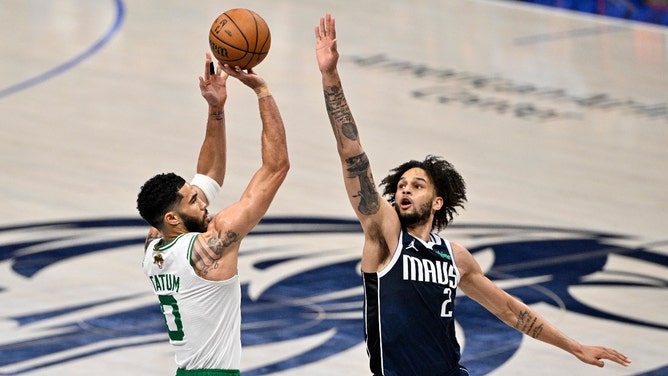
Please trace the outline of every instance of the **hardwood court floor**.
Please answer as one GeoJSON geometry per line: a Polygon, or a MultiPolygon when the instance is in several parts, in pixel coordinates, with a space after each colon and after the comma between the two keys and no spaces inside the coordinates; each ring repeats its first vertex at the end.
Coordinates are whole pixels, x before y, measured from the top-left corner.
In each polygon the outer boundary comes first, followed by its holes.
{"type": "MultiPolygon", "coordinates": [[[[615,347],[633,358],[629,369],[608,363],[603,370],[584,365],[563,351],[516,334],[462,296],[457,305],[464,364],[478,375],[668,375],[668,188],[668,28],[509,2],[456,0],[387,2],[267,1],[192,2],[169,0],[86,1],[6,0],[0,9],[0,157],[1,201],[7,212],[0,220],[0,374],[35,375],[165,375],[174,373],[174,362],[154,296],[140,269],[141,243],[147,229],[136,214],[135,200],[140,184],[157,172],[171,171],[191,177],[203,135],[206,106],[197,89],[212,20],[225,9],[247,6],[262,15],[271,27],[272,47],[268,58],[257,68],[275,95],[287,127],[292,168],[264,222],[245,242],[239,262],[244,291],[243,375],[368,375],[362,335],[360,278],[356,271],[362,239],[345,195],[333,137],[326,115],[314,53],[313,28],[326,11],[336,16],[343,83],[378,183],[389,169],[405,161],[437,153],[453,163],[467,180],[469,203],[443,235],[470,248],[489,276],[581,342],[615,347]]],[[[254,94],[237,82],[230,82],[227,108],[229,163],[225,187],[211,209],[220,209],[237,198],[259,164],[259,118],[254,94]]]]}

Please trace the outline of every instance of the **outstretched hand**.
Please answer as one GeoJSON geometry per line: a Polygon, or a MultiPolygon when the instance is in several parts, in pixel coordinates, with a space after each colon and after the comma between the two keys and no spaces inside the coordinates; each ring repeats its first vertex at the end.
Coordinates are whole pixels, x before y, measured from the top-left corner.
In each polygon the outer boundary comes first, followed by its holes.
{"type": "Polygon", "coordinates": [[[337,48],[336,37],[335,19],[328,12],[325,17],[321,17],[319,26],[315,26],[316,48],[316,56],[318,61],[318,65],[321,72],[330,72],[335,70],[338,61],[339,55],[337,48]]]}
{"type": "Polygon", "coordinates": [[[620,353],[616,350],[599,346],[587,346],[583,345],[580,352],[576,352],[575,354],[582,362],[600,367],[604,366],[603,359],[612,361],[624,366],[628,366],[631,362],[629,358],[625,355],[620,353]]]}
{"type": "Polygon", "coordinates": [[[213,72],[211,72],[212,59],[210,53],[207,53],[205,63],[204,76],[199,76],[199,84],[202,96],[203,96],[210,106],[224,106],[227,98],[227,93],[226,82],[229,74],[223,72],[221,63],[219,61],[217,69],[213,72]]]}

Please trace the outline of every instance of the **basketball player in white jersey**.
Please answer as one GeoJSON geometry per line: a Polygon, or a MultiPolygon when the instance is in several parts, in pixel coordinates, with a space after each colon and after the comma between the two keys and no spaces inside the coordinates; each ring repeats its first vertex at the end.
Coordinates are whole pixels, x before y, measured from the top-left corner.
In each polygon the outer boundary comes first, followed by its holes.
{"type": "Polygon", "coordinates": [[[460,348],[454,332],[454,302],[457,287],[508,325],[532,337],[567,351],[583,362],[602,367],[604,358],[626,366],[631,362],[625,355],[605,347],[583,345],[565,335],[526,305],[503,291],[484,275],[481,268],[468,250],[459,244],[441,238],[435,233],[446,227],[466,200],[464,181],[451,164],[439,157],[429,156],[423,161],[409,161],[394,169],[381,183],[389,201],[382,198],[374,184],[371,167],[360,141],[358,130],[345,97],[337,68],[338,54],[334,19],[328,13],[315,28],[317,62],[321,73],[326,107],[334,134],[342,166],[347,194],[365,234],[361,263],[365,293],[364,315],[365,319],[365,336],[371,372],[375,375],[432,375],[453,376],[468,375],[468,371],[460,363],[460,348]]]}
{"type": "Polygon", "coordinates": [[[263,217],[289,170],[289,163],[285,132],[279,109],[264,80],[252,70],[243,70],[219,64],[214,72],[211,56],[207,54],[204,76],[199,78],[201,93],[209,107],[205,138],[198,158],[196,174],[190,184],[174,173],[157,174],[143,185],[138,196],[137,205],[140,214],[152,227],[147,238],[142,266],[159,300],[178,368],[175,375],[239,375],[241,350],[240,315],[241,291],[237,267],[239,247],[242,240],[263,217]],[[226,83],[229,76],[234,77],[256,92],[262,121],[261,150],[262,165],[253,176],[238,202],[229,205],[211,218],[206,210],[223,184],[226,166],[226,140],[224,108],[227,97],[226,83]]]}

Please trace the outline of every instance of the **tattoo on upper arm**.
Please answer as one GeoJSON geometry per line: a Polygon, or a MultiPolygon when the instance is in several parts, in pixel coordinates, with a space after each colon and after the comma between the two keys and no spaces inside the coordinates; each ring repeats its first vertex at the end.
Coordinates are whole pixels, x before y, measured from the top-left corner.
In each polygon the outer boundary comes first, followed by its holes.
{"type": "Polygon", "coordinates": [[[199,237],[193,248],[192,258],[191,260],[198,275],[203,276],[207,274],[210,270],[219,268],[218,261],[223,255],[228,247],[239,240],[238,234],[232,231],[228,231],[224,234],[217,232],[213,233],[211,237],[205,242],[199,237]]]}
{"type": "Polygon", "coordinates": [[[371,215],[378,212],[380,205],[380,198],[373,182],[370,170],[368,158],[364,152],[362,154],[346,159],[347,168],[348,174],[349,172],[348,178],[359,178],[360,182],[360,191],[354,197],[360,197],[360,202],[358,206],[359,212],[365,215],[371,215]]]}
{"type": "Polygon", "coordinates": [[[144,250],[147,250],[148,247],[151,242],[156,239],[161,238],[161,233],[152,231],[150,231],[146,238],[144,246],[144,250]]]}
{"type": "Polygon", "coordinates": [[[543,324],[536,325],[537,317],[533,316],[530,311],[522,311],[519,313],[515,328],[528,335],[534,338],[538,338],[541,333],[543,329],[543,324]]]}
{"type": "Polygon", "coordinates": [[[342,142],[342,136],[355,142],[358,138],[358,130],[344,95],[339,83],[339,86],[332,86],[325,88],[324,93],[327,111],[334,129],[335,136],[339,142],[342,142]]]}

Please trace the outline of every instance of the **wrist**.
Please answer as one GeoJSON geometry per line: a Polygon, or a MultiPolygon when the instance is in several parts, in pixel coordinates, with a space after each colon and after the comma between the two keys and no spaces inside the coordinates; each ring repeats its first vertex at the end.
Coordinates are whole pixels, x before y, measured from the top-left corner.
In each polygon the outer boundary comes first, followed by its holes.
{"type": "Polygon", "coordinates": [[[337,67],[332,67],[334,68],[330,68],[321,70],[321,75],[324,77],[338,77],[338,71],[337,67]]]}
{"type": "Polygon", "coordinates": [[[254,88],[254,90],[256,94],[258,99],[260,99],[264,97],[270,96],[272,95],[267,86],[265,85],[264,85],[254,88]]]}
{"type": "Polygon", "coordinates": [[[224,105],[222,104],[209,104],[209,112],[222,112],[224,109],[224,105]]]}
{"type": "Polygon", "coordinates": [[[224,107],[221,105],[218,105],[214,106],[210,106],[209,109],[209,117],[213,118],[217,120],[222,120],[224,116],[224,107]]]}

